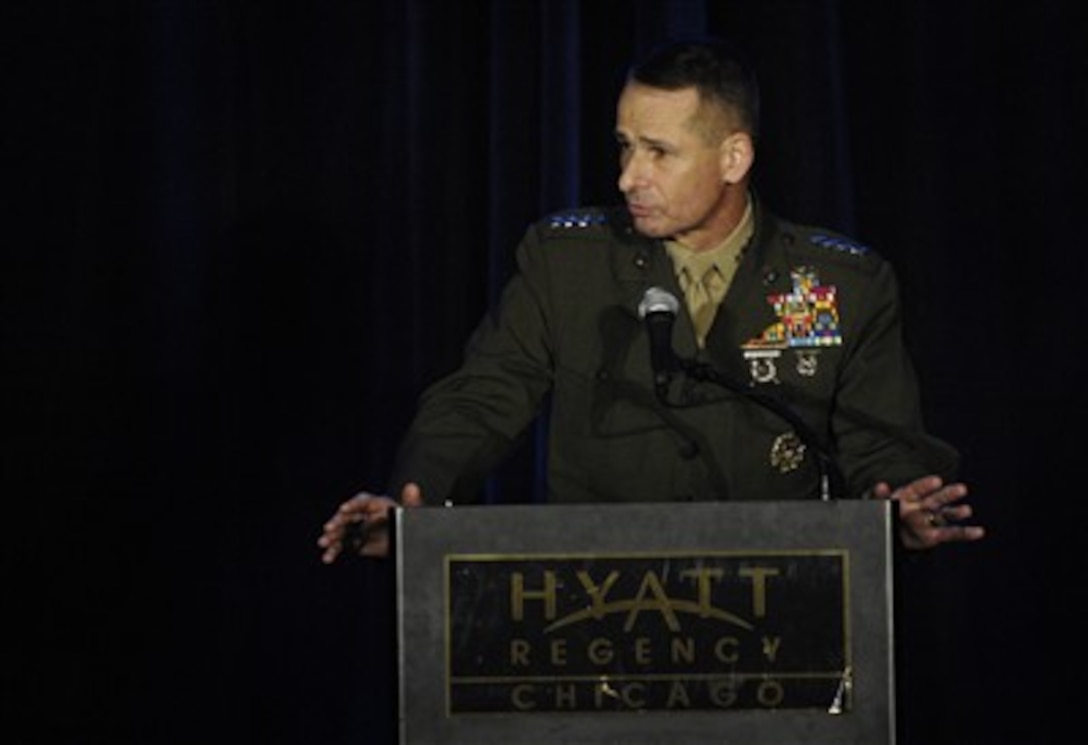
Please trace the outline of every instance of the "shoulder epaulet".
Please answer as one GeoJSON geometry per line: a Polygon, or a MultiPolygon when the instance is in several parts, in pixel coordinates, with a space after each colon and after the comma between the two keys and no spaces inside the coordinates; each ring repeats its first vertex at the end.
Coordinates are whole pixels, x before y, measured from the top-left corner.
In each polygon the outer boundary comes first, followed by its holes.
{"type": "Polygon", "coordinates": [[[851,267],[864,273],[876,272],[884,262],[880,254],[869,246],[830,229],[793,224],[784,223],[778,234],[786,254],[790,256],[788,260],[801,264],[829,262],[846,267],[851,267]]]}
{"type": "Polygon", "coordinates": [[[607,212],[597,209],[578,209],[554,213],[543,220],[543,226],[551,231],[560,232],[576,232],[588,229],[607,226],[610,222],[607,212]]]}
{"type": "Polygon", "coordinates": [[[808,237],[810,243],[816,246],[828,249],[842,254],[846,254],[856,256],[864,256],[870,252],[870,248],[865,245],[841,236],[818,232],[816,233],[811,233],[808,237]]]}

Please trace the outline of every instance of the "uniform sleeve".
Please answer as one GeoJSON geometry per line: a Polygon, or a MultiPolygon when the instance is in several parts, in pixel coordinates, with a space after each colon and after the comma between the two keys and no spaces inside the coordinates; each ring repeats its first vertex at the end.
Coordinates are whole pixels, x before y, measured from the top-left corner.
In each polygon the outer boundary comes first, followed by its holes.
{"type": "Polygon", "coordinates": [[[879,481],[887,481],[894,487],[924,475],[936,473],[948,479],[954,478],[958,467],[958,455],[950,446],[926,433],[923,423],[916,375],[902,337],[902,318],[898,285],[890,264],[883,262],[870,280],[865,295],[865,321],[847,351],[833,408],[832,431],[840,463],[852,494],[862,494],[879,481]]]}
{"type": "Polygon", "coordinates": [[[477,495],[480,482],[507,453],[538,412],[544,397],[552,385],[553,359],[549,330],[549,273],[545,253],[534,229],[530,229],[517,250],[517,271],[503,291],[497,307],[482,320],[468,342],[461,368],[424,391],[417,412],[401,444],[390,483],[391,494],[398,494],[403,484],[412,481],[420,484],[425,502],[433,504],[445,500],[468,501],[477,495]]]}

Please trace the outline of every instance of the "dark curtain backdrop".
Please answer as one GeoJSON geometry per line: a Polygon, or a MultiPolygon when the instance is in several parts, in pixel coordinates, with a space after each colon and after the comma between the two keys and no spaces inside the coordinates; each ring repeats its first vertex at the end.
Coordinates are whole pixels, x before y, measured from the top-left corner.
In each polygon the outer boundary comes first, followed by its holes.
{"type": "MultiPolygon", "coordinates": [[[[1082,519],[1084,250],[1080,230],[1083,127],[1073,117],[1085,99],[1085,24],[1077,2],[964,2],[447,0],[86,2],[43,0],[3,4],[3,364],[5,559],[4,727],[18,743],[393,743],[395,699],[388,570],[363,561],[322,567],[314,543],[322,522],[339,501],[363,486],[380,489],[420,388],[457,363],[465,339],[510,270],[514,245],[529,222],[554,209],[616,201],[612,108],[628,58],[671,33],[728,33],[745,42],[762,73],[766,114],[755,179],[764,201],[786,216],[847,231],[887,255],[901,272],[910,345],[917,358],[931,429],[959,446],[987,542],[930,554],[905,565],[900,600],[901,719],[906,743],[1072,742],[1066,728],[1078,731],[1085,683],[1079,604],[1084,602],[1082,519]]],[[[494,498],[535,500],[539,450],[533,433],[488,488],[494,498]]]]}

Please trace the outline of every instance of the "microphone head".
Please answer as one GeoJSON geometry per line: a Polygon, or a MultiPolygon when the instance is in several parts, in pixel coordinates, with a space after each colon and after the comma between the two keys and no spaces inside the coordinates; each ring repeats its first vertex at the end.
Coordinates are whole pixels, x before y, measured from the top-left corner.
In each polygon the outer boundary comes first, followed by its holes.
{"type": "Polygon", "coordinates": [[[652,313],[665,313],[674,316],[678,313],[680,306],[679,300],[670,292],[660,287],[652,286],[646,290],[638,306],[638,314],[641,319],[652,313]]]}

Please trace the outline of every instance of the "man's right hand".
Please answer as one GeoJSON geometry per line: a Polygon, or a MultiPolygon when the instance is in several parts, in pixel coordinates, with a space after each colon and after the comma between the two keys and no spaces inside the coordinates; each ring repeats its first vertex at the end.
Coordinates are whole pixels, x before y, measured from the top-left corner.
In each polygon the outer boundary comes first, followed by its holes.
{"type": "MultiPolygon", "coordinates": [[[[398,502],[387,496],[361,492],[341,504],[332,517],[325,523],[317,544],[323,551],[321,559],[325,564],[331,564],[346,550],[361,556],[383,557],[389,554],[389,512],[398,506],[398,502]],[[358,542],[351,540],[350,536],[359,536],[358,542]]],[[[423,504],[420,486],[414,483],[408,483],[402,489],[399,505],[406,507],[417,507],[423,504]]]]}

